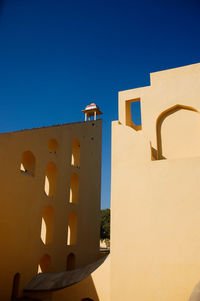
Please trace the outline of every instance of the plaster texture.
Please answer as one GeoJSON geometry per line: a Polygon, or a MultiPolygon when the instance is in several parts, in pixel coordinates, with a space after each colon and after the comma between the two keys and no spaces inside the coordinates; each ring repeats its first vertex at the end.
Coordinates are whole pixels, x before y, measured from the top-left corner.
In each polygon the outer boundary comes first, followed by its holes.
{"type": "Polygon", "coordinates": [[[39,272],[61,272],[67,269],[80,268],[98,260],[99,256],[100,202],[101,180],[101,140],[102,120],[76,123],[8,133],[0,134],[1,195],[0,227],[1,247],[0,252],[1,256],[0,299],[5,301],[10,300],[11,296],[22,296],[24,288],[33,277],[39,272]],[[69,259],[74,261],[69,264],[69,259]]]}
{"type": "MultiPolygon", "coordinates": [[[[119,92],[119,119],[112,123],[111,202],[111,253],[101,266],[80,282],[57,291],[37,292],[28,296],[50,301],[79,301],[83,300],[104,301],[140,300],[145,301],[178,301],[199,300],[200,260],[200,120],[200,63],[179,68],[152,73],[150,86],[119,92]],[[142,124],[137,125],[133,123],[131,104],[140,100],[142,124]]],[[[14,276],[17,272],[21,274],[20,287],[21,293],[25,286],[36,274],[39,268],[44,272],[62,272],[65,266],[68,270],[78,269],[96,261],[99,257],[100,174],[101,168],[101,120],[0,135],[0,161],[2,168],[1,185],[1,200],[2,208],[0,215],[2,246],[1,250],[2,272],[0,277],[1,295],[5,301],[9,300],[14,276]]]]}
{"type": "Polygon", "coordinates": [[[200,141],[199,137],[200,129],[200,64],[197,64],[159,72],[151,73],[151,86],[119,92],[119,120],[112,123],[112,172],[111,195],[111,300],[173,301],[187,301],[195,285],[199,282],[200,276],[200,168],[200,141]],[[131,102],[141,101],[142,125],[138,128],[131,119],[131,102]]]}

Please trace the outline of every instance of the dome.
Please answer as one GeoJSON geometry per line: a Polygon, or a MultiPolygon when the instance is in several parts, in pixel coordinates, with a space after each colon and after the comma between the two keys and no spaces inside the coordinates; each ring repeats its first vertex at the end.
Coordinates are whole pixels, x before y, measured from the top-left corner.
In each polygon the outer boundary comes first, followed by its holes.
{"type": "Polygon", "coordinates": [[[90,103],[92,104],[86,106],[85,109],[85,110],[96,109],[99,107],[94,103],[90,103]]]}

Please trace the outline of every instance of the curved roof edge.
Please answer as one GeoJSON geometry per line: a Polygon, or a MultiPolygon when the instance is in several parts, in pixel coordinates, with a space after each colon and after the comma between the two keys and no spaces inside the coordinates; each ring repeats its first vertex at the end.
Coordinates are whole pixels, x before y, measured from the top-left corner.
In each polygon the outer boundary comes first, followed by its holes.
{"type": "Polygon", "coordinates": [[[45,291],[52,291],[62,289],[68,287],[81,281],[85,279],[86,278],[100,266],[101,266],[106,259],[109,255],[107,256],[102,258],[97,261],[82,268],[77,269],[69,271],[53,273],[40,273],[38,274],[25,286],[24,291],[28,292],[45,291]]]}

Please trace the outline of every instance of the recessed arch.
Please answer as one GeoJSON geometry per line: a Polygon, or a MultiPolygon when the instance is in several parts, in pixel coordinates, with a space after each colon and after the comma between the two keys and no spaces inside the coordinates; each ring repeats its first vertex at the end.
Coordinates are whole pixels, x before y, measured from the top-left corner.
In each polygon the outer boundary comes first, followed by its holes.
{"type": "Polygon", "coordinates": [[[50,139],[48,143],[48,151],[51,153],[56,153],[58,149],[58,143],[56,139],[50,139]]]}
{"type": "Polygon", "coordinates": [[[45,184],[44,189],[47,196],[51,197],[55,195],[56,189],[57,170],[55,163],[51,162],[50,161],[47,165],[46,170],[45,180],[45,184]]]}
{"type": "Polygon", "coordinates": [[[71,211],[68,217],[68,226],[67,241],[67,245],[75,245],[77,241],[77,213],[75,211],[71,211]]]}
{"type": "MultiPolygon", "coordinates": [[[[192,147],[196,148],[195,140],[196,141],[200,140],[198,139],[199,134],[197,133],[200,129],[200,117],[199,113],[195,108],[183,105],[178,104],[169,108],[161,113],[157,119],[156,124],[157,148],[157,159],[163,159],[177,157],[182,157],[189,156],[192,152],[192,147]],[[196,127],[198,123],[198,128],[196,127]],[[172,149],[169,151],[170,147],[172,149]],[[196,133],[193,132],[196,131],[196,133]]],[[[199,150],[200,152],[200,145],[199,150]]]]}
{"type": "Polygon", "coordinates": [[[95,301],[93,299],[89,298],[85,298],[81,299],[81,301],[95,301]]]}
{"type": "Polygon", "coordinates": [[[77,174],[75,173],[74,172],[71,176],[70,185],[70,203],[76,203],[78,202],[79,192],[79,178],[77,174]]]}
{"type": "Polygon", "coordinates": [[[72,144],[72,152],[71,165],[76,167],[79,168],[80,168],[80,141],[79,143],[78,139],[74,139],[73,143],[72,144]]]}
{"type": "Polygon", "coordinates": [[[67,264],[66,268],[67,270],[71,270],[75,269],[75,257],[74,253],[70,253],[67,257],[67,264]]]}
{"type": "Polygon", "coordinates": [[[41,232],[41,239],[45,245],[49,244],[51,243],[53,239],[54,221],[54,211],[52,207],[50,206],[46,206],[43,208],[42,215],[41,232]]]}
{"type": "Polygon", "coordinates": [[[50,255],[46,254],[40,259],[40,261],[38,267],[38,273],[45,273],[50,272],[51,264],[51,259],[50,255]]]}
{"type": "Polygon", "coordinates": [[[13,282],[12,291],[11,299],[15,299],[19,297],[19,293],[20,281],[20,273],[16,273],[13,278],[13,282]]]}
{"type": "Polygon", "coordinates": [[[21,161],[20,170],[24,173],[28,174],[29,175],[34,176],[35,174],[35,157],[31,151],[26,151],[22,154],[21,161]]]}

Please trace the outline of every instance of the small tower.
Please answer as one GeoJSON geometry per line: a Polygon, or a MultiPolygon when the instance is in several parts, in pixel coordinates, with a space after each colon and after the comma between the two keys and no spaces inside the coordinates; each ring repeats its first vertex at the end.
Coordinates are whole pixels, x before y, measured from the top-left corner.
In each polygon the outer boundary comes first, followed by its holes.
{"type": "Polygon", "coordinates": [[[85,114],[85,121],[87,121],[87,116],[90,121],[90,117],[93,116],[94,116],[94,120],[96,120],[96,114],[98,117],[98,119],[100,115],[103,114],[100,110],[98,106],[94,103],[90,103],[92,104],[86,106],[84,110],[81,111],[85,114]]]}

